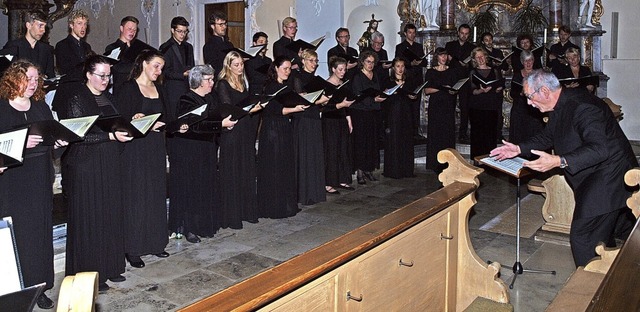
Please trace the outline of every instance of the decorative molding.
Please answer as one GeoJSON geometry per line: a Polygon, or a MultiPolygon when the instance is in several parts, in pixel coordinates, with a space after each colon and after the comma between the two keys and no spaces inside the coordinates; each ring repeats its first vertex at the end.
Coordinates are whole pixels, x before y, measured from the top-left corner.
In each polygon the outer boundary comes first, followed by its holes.
{"type": "Polygon", "coordinates": [[[250,18],[250,23],[251,33],[254,34],[260,31],[261,31],[259,26],[257,23],[256,13],[259,6],[261,6],[264,1],[265,0],[250,0],[249,6],[250,18]]]}
{"type": "Polygon", "coordinates": [[[519,10],[524,7],[526,0],[461,0],[460,4],[463,9],[471,13],[477,13],[482,6],[491,4],[492,5],[498,5],[503,6],[513,13],[517,12],[519,10]]]}
{"type": "Polygon", "coordinates": [[[190,23],[191,25],[195,25],[194,22],[194,17],[196,13],[196,6],[197,8],[196,0],[186,0],[185,2],[186,6],[190,13],[190,23]]]}
{"type": "Polygon", "coordinates": [[[147,27],[150,28],[151,18],[153,17],[155,12],[157,8],[157,0],[141,0],[141,11],[147,22],[147,27]]]}
{"type": "Polygon", "coordinates": [[[322,10],[322,5],[324,4],[325,0],[312,0],[312,5],[313,5],[315,10],[315,14],[316,16],[320,16],[321,8],[322,10]]]}
{"type": "Polygon", "coordinates": [[[377,0],[365,0],[365,6],[379,6],[379,1],[377,0]]]}
{"type": "Polygon", "coordinates": [[[78,0],[74,6],[77,10],[81,6],[89,7],[93,14],[94,18],[98,19],[101,12],[102,8],[108,6],[111,15],[113,16],[113,9],[115,8],[115,4],[114,0],[78,0]]]}

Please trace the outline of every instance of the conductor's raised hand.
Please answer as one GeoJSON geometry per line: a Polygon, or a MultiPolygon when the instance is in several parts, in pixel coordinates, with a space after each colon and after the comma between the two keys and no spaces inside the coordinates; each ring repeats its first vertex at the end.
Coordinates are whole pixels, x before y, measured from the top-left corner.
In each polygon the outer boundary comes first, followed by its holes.
{"type": "Polygon", "coordinates": [[[521,153],[519,146],[511,143],[504,140],[502,140],[502,141],[504,145],[496,148],[491,151],[490,154],[491,157],[495,157],[498,160],[502,160],[511,158],[515,157],[521,153]]]}
{"type": "Polygon", "coordinates": [[[524,166],[540,172],[545,172],[560,166],[560,156],[547,153],[543,151],[535,150],[531,150],[531,153],[540,157],[533,161],[524,162],[524,166]]]}

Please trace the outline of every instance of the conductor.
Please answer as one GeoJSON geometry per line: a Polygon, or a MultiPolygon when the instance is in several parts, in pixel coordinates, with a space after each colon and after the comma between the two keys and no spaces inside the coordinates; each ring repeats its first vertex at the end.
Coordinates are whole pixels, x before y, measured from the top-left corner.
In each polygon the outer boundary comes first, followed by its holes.
{"type": "Polygon", "coordinates": [[[631,192],[624,184],[624,174],[630,169],[639,165],[629,142],[607,105],[602,100],[583,89],[562,89],[559,82],[552,73],[536,70],[524,80],[524,92],[529,104],[543,112],[549,112],[549,121],[544,130],[528,140],[518,145],[503,141],[504,145],[491,151],[491,155],[501,160],[514,157],[520,154],[526,157],[533,155],[539,156],[537,160],[525,162],[525,166],[537,171],[544,172],[559,167],[563,169],[566,179],[574,194],[576,204],[570,231],[570,241],[572,252],[576,266],[585,266],[595,255],[595,247],[600,241],[610,246],[615,246],[615,238],[626,239],[635,221],[625,203],[631,192]],[[543,151],[554,147],[555,156],[543,151]]]}

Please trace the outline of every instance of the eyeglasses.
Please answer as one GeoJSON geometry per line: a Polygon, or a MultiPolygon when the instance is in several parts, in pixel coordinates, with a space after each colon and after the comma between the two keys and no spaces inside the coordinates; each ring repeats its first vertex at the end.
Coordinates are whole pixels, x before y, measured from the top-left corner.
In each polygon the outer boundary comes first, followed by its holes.
{"type": "Polygon", "coordinates": [[[533,100],[534,95],[540,91],[542,89],[540,88],[537,89],[533,92],[530,94],[525,94],[525,97],[529,100],[533,100]]]}
{"type": "Polygon", "coordinates": [[[221,22],[219,23],[214,23],[215,25],[222,26],[227,26],[228,24],[228,22],[221,22]]]}
{"type": "Polygon", "coordinates": [[[374,64],[374,61],[368,60],[364,60],[363,62],[367,64],[374,64]]]}
{"type": "Polygon", "coordinates": [[[102,74],[92,73],[92,75],[94,75],[98,77],[102,80],[104,81],[109,80],[110,76],[110,74],[102,74]]]}
{"type": "Polygon", "coordinates": [[[338,38],[350,38],[350,35],[341,35],[343,36],[338,36],[338,38]]]}
{"type": "Polygon", "coordinates": [[[173,30],[177,33],[182,34],[187,34],[191,31],[187,30],[173,30]]]}

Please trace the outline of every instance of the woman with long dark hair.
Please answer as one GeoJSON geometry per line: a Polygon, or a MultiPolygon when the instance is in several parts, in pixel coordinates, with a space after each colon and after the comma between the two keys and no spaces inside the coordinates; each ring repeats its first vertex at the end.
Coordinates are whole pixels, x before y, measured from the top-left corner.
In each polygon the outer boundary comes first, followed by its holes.
{"type": "MultiPolygon", "coordinates": [[[[160,132],[159,128],[165,124],[161,121],[157,121],[147,135],[143,138],[133,140],[125,146],[122,156],[122,195],[124,203],[124,225],[126,258],[132,266],[140,268],[146,266],[140,256],[152,254],[162,258],[170,256],[164,249],[168,243],[167,226],[166,181],[166,149],[164,132],[160,132]]],[[[136,119],[152,114],[165,112],[165,100],[164,90],[159,82],[164,64],[164,60],[162,54],[155,50],[143,50],[136,59],[129,80],[123,84],[117,94],[116,107],[122,116],[127,119],[136,119]]]]}
{"type": "MultiPolygon", "coordinates": [[[[294,107],[285,107],[276,97],[267,104],[262,113],[262,123],[259,136],[257,179],[258,210],[260,217],[273,218],[285,218],[295,215],[299,210],[297,204],[297,184],[296,180],[293,141],[293,128],[288,115],[295,112],[301,112],[310,106],[302,103],[294,107]]],[[[265,93],[272,94],[285,87],[291,89],[287,83],[291,72],[291,60],[285,56],[280,56],[275,58],[268,72],[268,81],[265,86],[265,93]]],[[[284,90],[280,92],[293,92],[293,90],[284,90]]]]}

